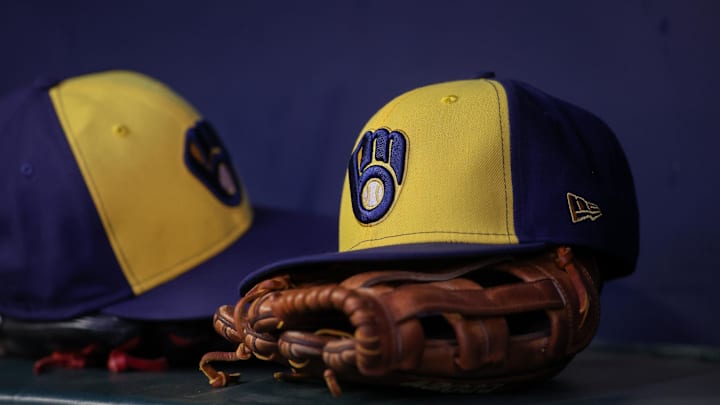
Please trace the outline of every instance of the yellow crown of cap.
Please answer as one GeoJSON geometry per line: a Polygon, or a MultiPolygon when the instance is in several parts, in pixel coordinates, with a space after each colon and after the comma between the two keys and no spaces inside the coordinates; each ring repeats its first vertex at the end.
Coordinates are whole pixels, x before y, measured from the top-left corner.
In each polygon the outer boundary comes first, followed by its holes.
{"type": "MultiPolygon", "coordinates": [[[[405,137],[403,174],[401,183],[397,177],[397,168],[373,155],[369,166],[380,166],[392,173],[395,184],[393,201],[381,217],[367,223],[360,220],[353,210],[352,200],[360,201],[366,210],[375,209],[376,201],[384,195],[381,181],[371,180],[352,189],[347,174],[343,188],[339,222],[339,251],[403,244],[436,242],[461,243],[517,244],[513,216],[513,198],[510,159],[510,129],[507,100],[503,87],[497,82],[489,80],[469,80],[435,84],[410,91],[389,102],[372,117],[363,128],[354,149],[360,155],[350,159],[349,170],[363,170],[358,163],[362,158],[362,150],[359,146],[367,134],[381,130],[398,132],[405,137]]],[[[374,154],[378,147],[388,147],[378,143],[395,141],[376,139],[370,149],[374,154]]]]}
{"type": "Polygon", "coordinates": [[[200,114],[185,100],[163,84],[149,77],[129,71],[111,71],[81,76],[63,81],[50,90],[50,95],[63,129],[93,200],[117,259],[133,291],[138,294],[178,276],[221,251],[248,229],[252,220],[250,204],[245,192],[240,206],[223,205],[189,170],[184,161],[185,135],[201,118],[200,114]]]}

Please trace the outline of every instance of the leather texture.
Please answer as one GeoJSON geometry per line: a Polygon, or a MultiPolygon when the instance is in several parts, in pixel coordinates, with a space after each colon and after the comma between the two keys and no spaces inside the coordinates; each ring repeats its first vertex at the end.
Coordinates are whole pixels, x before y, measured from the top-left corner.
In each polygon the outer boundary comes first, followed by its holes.
{"type": "Polygon", "coordinates": [[[288,365],[292,371],[275,375],[280,379],[323,378],[333,395],[341,395],[340,381],[349,381],[388,385],[402,385],[442,391],[489,391],[544,380],[560,372],[573,357],[590,343],[598,327],[600,306],[596,259],[562,246],[530,256],[486,258],[459,266],[415,271],[405,269],[362,272],[338,281],[298,283],[288,274],[264,280],[251,289],[236,305],[220,307],[214,317],[215,330],[222,336],[239,345],[235,353],[207,353],[201,361],[201,367],[214,386],[222,386],[239,377],[214,369],[210,363],[217,360],[230,361],[255,357],[288,365]]]}

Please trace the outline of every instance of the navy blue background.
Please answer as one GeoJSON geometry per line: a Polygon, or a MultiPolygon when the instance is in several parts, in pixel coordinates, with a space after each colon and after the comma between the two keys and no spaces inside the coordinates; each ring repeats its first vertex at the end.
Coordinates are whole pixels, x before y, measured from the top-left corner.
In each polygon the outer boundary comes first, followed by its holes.
{"type": "Polygon", "coordinates": [[[43,76],[60,77],[113,68],[135,69],[162,80],[190,100],[219,130],[254,203],[336,215],[348,156],[361,127],[374,111],[401,92],[429,83],[471,77],[484,70],[528,82],[549,93],[579,105],[602,117],[616,132],[634,171],[641,216],[641,253],[636,274],[608,285],[604,298],[604,314],[599,336],[605,339],[720,344],[720,327],[717,323],[720,299],[714,287],[720,249],[718,171],[720,73],[720,3],[711,0],[562,1],[392,1],[388,0],[322,1],[1,1],[0,5],[0,93],[43,76]]]}

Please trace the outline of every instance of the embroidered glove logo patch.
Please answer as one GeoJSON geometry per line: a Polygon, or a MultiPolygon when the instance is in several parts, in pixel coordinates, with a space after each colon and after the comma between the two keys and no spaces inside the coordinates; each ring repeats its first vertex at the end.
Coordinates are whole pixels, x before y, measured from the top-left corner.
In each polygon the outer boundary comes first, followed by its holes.
{"type": "Polygon", "coordinates": [[[363,136],[351,156],[348,169],[348,176],[353,212],[358,221],[364,224],[370,224],[383,218],[389,211],[397,196],[404,179],[407,154],[407,138],[402,132],[382,128],[374,131],[367,131],[363,136]]]}
{"type": "Polygon", "coordinates": [[[233,206],[239,205],[242,199],[242,194],[238,179],[230,160],[230,157],[213,127],[208,122],[203,120],[187,131],[185,146],[185,161],[188,168],[216,197],[226,205],[233,206]]]}

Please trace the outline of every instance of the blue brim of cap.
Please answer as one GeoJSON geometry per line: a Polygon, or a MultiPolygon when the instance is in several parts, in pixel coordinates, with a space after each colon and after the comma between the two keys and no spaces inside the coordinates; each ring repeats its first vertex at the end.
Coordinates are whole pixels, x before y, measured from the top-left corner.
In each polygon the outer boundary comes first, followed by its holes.
{"type": "Polygon", "coordinates": [[[240,283],[239,291],[242,296],[258,282],[273,275],[285,273],[299,274],[305,272],[311,272],[321,277],[323,271],[331,272],[343,268],[359,271],[368,270],[375,270],[391,266],[395,268],[411,268],[421,263],[425,265],[432,261],[439,261],[462,260],[503,254],[509,255],[534,252],[547,248],[550,244],[538,242],[512,245],[494,244],[448,243],[426,243],[395,245],[341,252],[324,253],[282,260],[263,267],[245,277],[240,283]]]}
{"type": "Polygon", "coordinates": [[[219,306],[227,304],[234,305],[239,298],[237,282],[258,269],[271,263],[292,257],[335,250],[337,246],[337,223],[334,218],[311,215],[258,207],[254,207],[254,216],[253,223],[249,230],[231,245],[218,255],[173,280],[131,299],[103,308],[103,313],[134,319],[147,320],[180,320],[206,318],[211,317],[219,306]]]}

